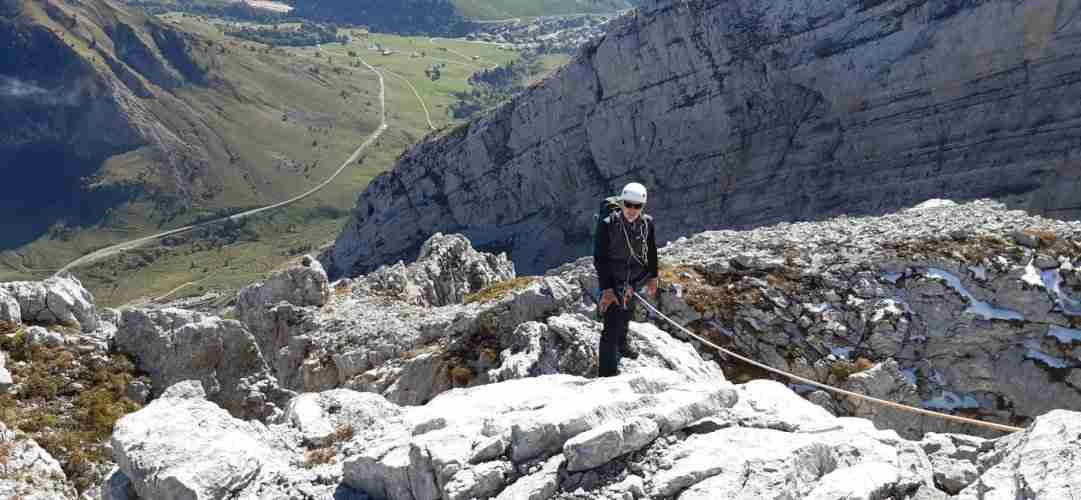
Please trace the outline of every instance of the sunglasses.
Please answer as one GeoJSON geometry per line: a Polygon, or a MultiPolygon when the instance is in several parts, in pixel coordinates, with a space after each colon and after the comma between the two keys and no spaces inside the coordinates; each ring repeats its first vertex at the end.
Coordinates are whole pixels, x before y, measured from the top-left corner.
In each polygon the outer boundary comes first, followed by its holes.
{"type": "Polygon", "coordinates": [[[641,209],[643,208],[643,204],[638,203],[634,203],[624,202],[623,205],[625,208],[632,209],[641,209]]]}

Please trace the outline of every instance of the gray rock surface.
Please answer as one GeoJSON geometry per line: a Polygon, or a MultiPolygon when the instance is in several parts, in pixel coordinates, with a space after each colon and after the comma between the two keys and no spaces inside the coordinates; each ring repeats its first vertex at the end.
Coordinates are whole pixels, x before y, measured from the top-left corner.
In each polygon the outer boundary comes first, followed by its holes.
{"type": "Polygon", "coordinates": [[[611,422],[582,433],[567,441],[563,447],[563,453],[567,460],[566,470],[573,472],[588,470],[604,465],[619,456],[641,449],[657,437],[660,429],[657,423],[650,419],[642,417],[637,417],[622,421],[611,422]]]}
{"type": "MultiPolygon", "coordinates": [[[[768,364],[808,378],[932,409],[964,413],[984,419],[1015,424],[1056,408],[1081,409],[1081,359],[1074,351],[1081,341],[1081,223],[1056,221],[1009,209],[996,202],[980,201],[961,204],[935,202],[883,217],[841,218],[812,223],[781,224],[748,231],[713,231],[675,240],[658,251],[664,271],[658,304],[663,312],[697,333],[768,364]],[[1038,234],[1039,249],[1018,245],[1012,233],[1038,234]],[[780,260],[782,267],[747,265],[753,261],[780,260]]],[[[825,405],[841,415],[862,415],[915,440],[925,432],[979,433],[990,438],[998,433],[835,399],[825,405]]],[[[581,259],[549,271],[548,275],[588,291],[595,281],[590,259],[581,259]]],[[[754,375],[739,363],[723,363],[731,378],[740,382],[754,375]]],[[[828,395],[798,385],[794,388],[820,401],[828,395]]],[[[577,309],[591,309],[588,296],[577,309]]],[[[661,324],[677,338],[683,333],[661,324]]]]}
{"type": "Polygon", "coordinates": [[[335,433],[345,433],[351,438],[353,434],[373,433],[401,420],[402,409],[379,395],[368,393],[362,393],[344,389],[338,389],[319,393],[307,393],[299,395],[290,402],[285,417],[290,424],[299,430],[305,442],[318,446],[324,446],[337,437],[335,433]]]}
{"type": "Polygon", "coordinates": [[[201,399],[178,399],[166,397],[158,399],[143,409],[118,420],[112,439],[114,455],[123,474],[130,479],[138,495],[143,498],[224,498],[249,487],[262,471],[284,461],[281,452],[270,445],[264,429],[232,418],[229,413],[212,403],[201,399]]]}
{"type": "MultiPolygon", "coordinates": [[[[47,325],[58,324],[78,328],[85,332],[92,332],[99,327],[100,318],[95,308],[93,296],[84,288],[79,280],[69,273],[62,276],[52,277],[40,282],[12,282],[0,283],[0,288],[17,301],[23,322],[47,325]]],[[[7,308],[9,316],[13,309],[7,308]]]]}
{"type": "Polygon", "coordinates": [[[490,285],[515,278],[514,266],[504,254],[496,255],[476,251],[467,239],[458,234],[448,235],[437,233],[424,242],[414,263],[407,265],[400,262],[392,266],[383,266],[365,277],[362,283],[373,293],[389,295],[410,304],[425,306],[440,306],[461,303],[466,295],[480,290],[490,285]]]}
{"type": "MultiPolygon", "coordinates": [[[[819,381],[930,409],[959,412],[1002,423],[1022,422],[1055,408],[1081,409],[1081,358],[1072,353],[1081,342],[1081,223],[1056,221],[1008,209],[1001,203],[983,200],[965,203],[934,200],[883,217],[839,218],[813,223],[782,224],[748,231],[713,231],[679,239],[660,248],[663,277],[657,304],[666,315],[698,333],[773,366],[819,381]],[[1037,248],[1019,244],[1016,234],[1031,235],[1037,248]]],[[[584,258],[550,270],[543,278],[528,280],[488,303],[420,308],[396,298],[371,295],[365,276],[354,281],[354,290],[335,299],[327,311],[279,311],[291,344],[281,341],[291,371],[315,381],[305,391],[340,386],[383,394],[393,401],[421,404],[447,388],[552,372],[586,374],[593,357],[595,328],[553,328],[552,317],[595,314],[592,293],[597,283],[590,258],[584,258]],[[453,381],[450,369],[467,375],[453,381]]],[[[914,440],[925,432],[979,433],[990,438],[993,432],[839,399],[797,384],[795,388],[839,415],[863,415],[914,440]]],[[[697,349],[705,358],[716,358],[709,348],[662,323],[664,329],[697,349]]],[[[741,365],[722,361],[737,381],[756,376],[741,365]]],[[[632,336],[631,351],[649,350],[632,336]]],[[[628,368],[643,361],[625,358],[628,368]]],[[[663,358],[646,354],[644,362],[663,358]]]]}
{"type": "Polygon", "coordinates": [[[78,498],[76,491],[68,482],[59,462],[33,440],[8,429],[4,424],[0,422],[0,479],[0,498],[18,498],[28,500],[73,500],[78,498]]]}
{"type": "Polygon", "coordinates": [[[442,133],[404,153],[394,169],[373,180],[359,197],[351,220],[323,260],[331,276],[356,275],[400,259],[411,260],[423,240],[436,231],[464,233],[478,248],[507,250],[520,273],[535,273],[587,253],[596,203],[633,180],[651,187],[648,211],[657,217],[660,242],[707,229],[740,227],[851,214],[880,214],[937,197],[964,200],[998,196],[1016,206],[1065,217],[1077,216],[1081,182],[1063,159],[1081,151],[1074,141],[1081,83],[1071,78],[1081,46],[1081,20],[1072,1],[1053,8],[1039,1],[844,0],[794,3],[782,0],[647,0],[636,11],[612,22],[606,35],[580,49],[573,59],[550,77],[479,119],[442,133]]]}
{"type": "MultiPolygon", "coordinates": [[[[457,498],[465,492],[480,496],[498,493],[506,484],[494,488],[490,484],[508,480],[491,477],[491,472],[506,470],[500,463],[505,459],[517,464],[533,460],[546,460],[563,452],[565,443],[584,432],[630,418],[640,418],[643,426],[652,426],[653,432],[674,433],[694,421],[732,405],[735,399],[735,391],[721,380],[695,383],[674,372],[656,369],[614,378],[590,380],[567,375],[547,375],[446,392],[409,414],[412,431],[393,433],[386,439],[361,447],[344,461],[344,483],[380,498],[457,498]],[[504,457],[477,464],[471,462],[474,448],[487,442],[482,438],[505,435],[509,443],[504,457]]],[[[647,433],[621,433],[639,446],[647,433]]],[[[546,480],[538,479],[522,490],[545,490],[546,480]]]]}
{"type": "Polygon", "coordinates": [[[207,395],[202,382],[195,380],[187,380],[175,383],[167,387],[160,395],[161,398],[180,399],[206,399],[207,395]]]}
{"type": "Polygon", "coordinates": [[[131,481],[117,466],[108,476],[104,483],[100,488],[100,500],[140,500],[131,481]]]}
{"type": "MultiPolygon", "coordinates": [[[[322,306],[330,298],[330,290],[326,274],[321,264],[309,256],[303,256],[299,263],[284,270],[273,273],[264,280],[244,287],[238,294],[236,308],[237,316],[252,332],[267,332],[274,328],[274,316],[268,310],[282,302],[299,306],[322,306]]],[[[270,339],[259,336],[262,352],[267,353],[270,347],[267,343],[270,339]]]]}
{"type": "Polygon", "coordinates": [[[39,326],[26,327],[26,341],[28,345],[52,348],[59,347],[65,344],[65,336],[61,333],[49,330],[47,328],[39,326]]]}
{"type": "Polygon", "coordinates": [[[12,386],[14,382],[11,374],[7,368],[7,358],[8,356],[6,352],[0,352],[0,393],[7,392],[12,386]]]}
{"type": "Polygon", "coordinates": [[[139,369],[148,373],[152,382],[152,395],[157,396],[175,383],[188,380],[199,380],[209,400],[219,404],[234,415],[247,418],[272,418],[280,414],[293,394],[280,388],[261,355],[253,337],[240,322],[179,309],[146,310],[142,309],[128,309],[123,312],[122,325],[115,337],[116,349],[133,357],[139,369]]]}
{"type": "Polygon", "coordinates": [[[986,467],[979,459],[981,455],[993,450],[994,442],[976,437],[956,434],[949,434],[927,433],[920,444],[931,460],[934,470],[934,478],[937,487],[949,494],[955,495],[974,481],[981,473],[985,471],[986,467]]]}
{"type": "MultiPolygon", "coordinates": [[[[535,322],[523,323],[501,339],[502,345],[508,346],[500,353],[501,365],[487,372],[491,382],[547,374],[563,373],[584,376],[595,376],[598,344],[603,325],[580,314],[565,314],[549,317],[545,323],[535,322]]],[[[650,324],[631,322],[628,334],[628,349],[633,356],[621,358],[621,371],[628,372],[651,367],[675,370],[692,379],[723,378],[718,365],[702,359],[689,344],[675,339],[665,332],[650,324]]]]}
{"type": "MultiPolygon", "coordinates": [[[[488,383],[488,371],[500,364],[501,338],[523,322],[541,320],[561,311],[577,309],[581,291],[557,278],[535,278],[505,282],[506,292],[493,294],[494,300],[460,303],[463,294],[498,283],[492,280],[514,278],[513,267],[502,257],[476,253],[461,236],[440,236],[432,238],[423,260],[404,266],[395,266],[349,282],[336,284],[336,291],[324,306],[279,303],[269,308],[249,310],[242,314],[278,380],[284,387],[301,392],[317,392],[339,387],[381,394],[400,404],[423,404],[442,391],[455,387],[488,383]],[[422,283],[425,287],[444,279],[450,282],[437,294],[426,298],[409,291],[422,283]],[[448,305],[431,305],[451,301],[448,305]]],[[[594,362],[579,352],[574,359],[584,373],[594,362]]]]}
{"type": "MultiPolygon", "coordinates": [[[[861,394],[918,407],[922,404],[915,383],[906,379],[904,374],[900,371],[897,361],[891,358],[879,363],[866,370],[850,375],[843,384],[842,388],[861,394]]],[[[914,435],[921,428],[923,419],[911,413],[875,404],[856,398],[845,397],[843,403],[845,414],[873,420],[879,427],[892,429],[914,435]]]]}
{"type": "Polygon", "coordinates": [[[1076,412],[1056,410],[1037,417],[1032,425],[1024,432],[997,440],[992,451],[980,455],[980,462],[990,468],[971,484],[955,497],[962,500],[993,500],[1022,498],[1036,500],[1069,498],[1077,494],[1076,478],[1081,474],[1081,461],[1077,458],[1081,449],[1081,420],[1076,412]]]}
{"type": "Polygon", "coordinates": [[[343,498],[404,500],[511,499],[770,498],[942,500],[948,496],[934,486],[953,489],[961,463],[975,467],[976,474],[962,476],[971,483],[957,498],[1068,498],[1081,461],[1075,450],[1081,437],[1077,412],[1058,411],[1039,417],[1028,430],[994,440],[958,435],[929,434],[922,442],[907,441],[891,430],[877,430],[869,420],[851,417],[837,418],[777,382],[759,381],[733,386],[720,379],[691,380],[683,373],[661,368],[645,368],[615,377],[592,380],[564,374],[544,375],[443,392],[423,406],[398,406],[376,395],[340,390],[297,396],[284,422],[269,425],[238,419],[203,398],[177,399],[180,383],[146,407],[119,420],[112,441],[121,472],[112,475],[118,485],[127,477],[140,498],[343,498]],[[326,430],[346,422],[354,428],[350,437],[326,439],[326,430]],[[313,451],[329,451],[327,462],[312,463],[313,451]]]}
{"type": "Polygon", "coordinates": [[[0,326],[3,326],[10,330],[20,325],[22,321],[21,310],[18,300],[4,289],[0,287],[0,326]]]}

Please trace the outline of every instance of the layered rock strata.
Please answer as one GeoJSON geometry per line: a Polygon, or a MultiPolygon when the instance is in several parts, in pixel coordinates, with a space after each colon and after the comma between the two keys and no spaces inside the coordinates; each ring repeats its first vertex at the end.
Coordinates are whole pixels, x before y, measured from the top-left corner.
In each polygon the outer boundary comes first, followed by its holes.
{"type": "Polygon", "coordinates": [[[960,200],[991,197],[1058,217],[1077,216],[1081,183],[1077,173],[1081,46],[1081,5],[1047,0],[1011,1],[846,0],[795,3],[781,0],[651,0],[614,22],[605,36],[581,48],[572,61],[548,78],[486,116],[446,132],[405,152],[393,170],[375,179],[359,198],[352,217],[323,261],[332,277],[355,276],[400,259],[411,260],[431,232],[464,233],[479,249],[508,252],[520,272],[537,273],[587,253],[596,203],[631,181],[644,182],[651,190],[648,211],[657,217],[660,241],[709,229],[743,228],[786,221],[819,219],[844,214],[881,214],[939,196],[960,200]]]}

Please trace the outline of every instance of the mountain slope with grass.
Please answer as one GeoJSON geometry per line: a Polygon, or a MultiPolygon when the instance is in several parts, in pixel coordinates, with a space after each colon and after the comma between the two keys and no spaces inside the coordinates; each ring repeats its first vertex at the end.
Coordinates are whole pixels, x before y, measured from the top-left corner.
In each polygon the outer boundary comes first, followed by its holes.
{"type": "Polygon", "coordinates": [[[184,18],[158,19],[99,0],[7,0],[0,12],[0,168],[12,186],[0,201],[0,210],[9,215],[0,220],[0,276],[40,276],[93,249],[201,219],[287,199],[314,186],[333,172],[356,146],[379,125],[378,80],[369,70],[340,67],[259,44],[231,39],[206,26],[188,25],[184,18]]]}
{"type": "Polygon", "coordinates": [[[468,18],[480,20],[495,20],[519,17],[547,16],[589,13],[609,13],[630,8],[640,2],[633,0],[452,0],[458,12],[468,18]]]}

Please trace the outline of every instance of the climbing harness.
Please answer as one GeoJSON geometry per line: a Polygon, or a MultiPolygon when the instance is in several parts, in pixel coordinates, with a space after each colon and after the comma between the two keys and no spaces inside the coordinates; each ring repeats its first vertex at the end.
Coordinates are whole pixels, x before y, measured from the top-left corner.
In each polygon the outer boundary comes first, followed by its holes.
{"type": "Polygon", "coordinates": [[[957,416],[910,406],[895,402],[881,399],[838,388],[777,369],[738,354],[719,346],[681,326],[661,312],[646,300],[635,290],[633,295],[650,310],[655,314],[688,335],[700,341],[722,353],[772,373],[780,375],[805,384],[810,385],[839,394],[904,411],[992,429],[1004,432],[1014,432],[1023,431],[1023,428],[983,421],[975,419],[957,416]]]}
{"type": "Polygon", "coordinates": [[[643,221],[639,226],[639,235],[641,239],[642,254],[640,259],[629,237],[629,233],[627,227],[628,222],[622,214],[619,214],[619,223],[626,240],[628,255],[625,268],[627,274],[624,281],[624,286],[619,290],[620,295],[619,297],[620,303],[624,310],[628,309],[629,297],[626,296],[626,290],[636,291],[638,281],[644,279],[644,275],[636,279],[633,287],[629,276],[630,264],[632,259],[645,268],[649,268],[647,262],[648,256],[648,223],[643,218],[645,214],[640,214],[638,219],[643,221]]]}

